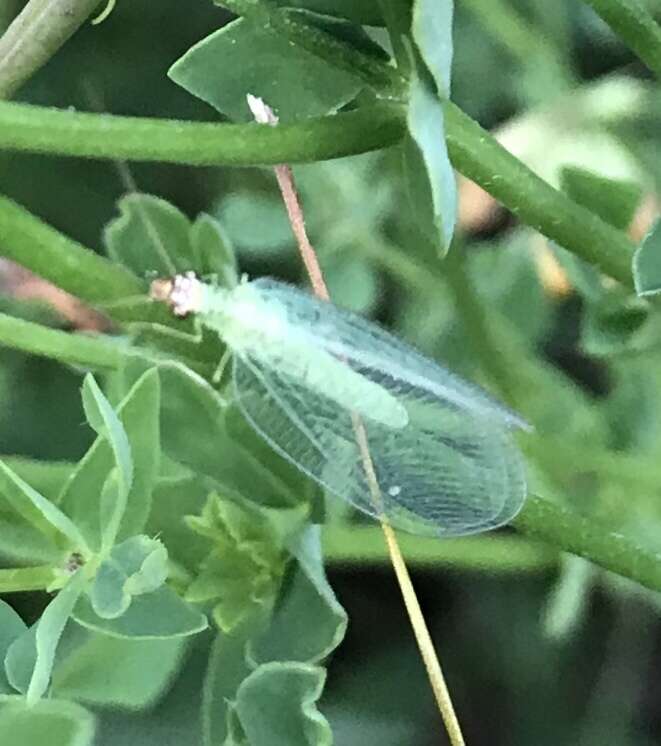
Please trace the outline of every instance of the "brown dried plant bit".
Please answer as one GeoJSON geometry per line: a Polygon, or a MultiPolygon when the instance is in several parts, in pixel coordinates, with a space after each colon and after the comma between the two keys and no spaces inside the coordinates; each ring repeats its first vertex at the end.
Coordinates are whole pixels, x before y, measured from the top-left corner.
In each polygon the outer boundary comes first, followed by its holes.
{"type": "Polygon", "coordinates": [[[20,300],[31,300],[42,301],[48,305],[74,328],[83,331],[109,331],[112,327],[111,322],[105,315],[85,304],[79,299],[40,277],[18,264],[6,259],[0,259],[0,292],[20,300]]]}

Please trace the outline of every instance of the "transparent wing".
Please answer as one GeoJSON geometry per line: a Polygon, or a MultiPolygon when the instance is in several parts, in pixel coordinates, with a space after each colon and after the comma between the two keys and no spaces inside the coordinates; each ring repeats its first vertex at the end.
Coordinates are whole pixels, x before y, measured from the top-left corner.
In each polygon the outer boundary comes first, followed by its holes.
{"type": "Polygon", "coordinates": [[[284,314],[289,327],[308,348],[320,348],[346,361],[352,366],[380,373],[383,377],[407,383],[419,392],[425,392],[435,399],[442,400],[448,408],[472,412],[501,425],[529,429],[529,425],[518,415],[496,400],[478,386],[466,381],[422,354],[382,328],[357,315],[320,300],[292,286],[265,277],[249,283],[267,308],[270,304],[278,314],[284,314]]]}
{"type": "Polygon", "coordinates": [[[341,497],[366,513],[379,518],[383,514],[393,526],[421,535],[452,536],[485,530],[505,523],[517,513],[526,495],[523,465],[516,447],[503,423],[459,407],[411,383],[352,360],[344,361],[355,371],[384,387],[405,406],[410,419],[406,427],[394,428],[377,419],[361,416],[380,493],[377,502],[367,478],[363,457],[356,438],[355,414],[317,387],[310,387],[304,378],[293,375],[280,365],[280,356],[287,354],[286,345],[273,360],[268,349],[256,354],[234,355],[233,377],[238,403],[250,423],[274,448],[329,491],[341,497]]]}

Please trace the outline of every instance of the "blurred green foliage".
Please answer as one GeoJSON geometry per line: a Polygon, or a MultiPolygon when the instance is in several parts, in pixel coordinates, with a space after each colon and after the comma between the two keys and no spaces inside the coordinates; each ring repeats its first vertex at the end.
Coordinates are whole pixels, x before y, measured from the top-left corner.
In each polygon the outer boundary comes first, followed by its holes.
{"type": "MultiPolygon", "coordinates": [[[[37,625],[24,627],[7,605],[0,606],[0,651],[34,667],[0,672],[0,731],[36,744],[47,729],[52,744],[88,743],[93,726],[83,705],[97,715],[97,743],[110,746],[132,743],[269,744],[329,742],[327,719],[341,746],[438,743],[440,725],[394,581],[384,567],[359,561],[330,567],[331,588],[322,571],[316,529],[296,530],[325,511],[316,489],[270,452],[208,380],[223,350],[218,340],[179,335],[162,324],[132,327],[133,341],[161,349],[162,358],[130,357],[103,382],[116,416],[88,381],[85,413],[79,395],[83,371],[2,348],[0,363],[0,451],[19,478],[59,505],[94,551],[108,549],[88,589],[69,599],[77,625],[48,617],[47,644],[37,651],[37,625]],[[39,658],[53,668],[52,701],[40,700],[28,719],[15,692],[27,690],[39,658]],[[334,652],[318,714],[324,660],[344,635],[347,615],[351,621],[345,643],[334,652]],[[197,602],[222,632],[192,634],[203,627],[197,602]],[[63,462],[47,474],[33,458],[63,462]],[[150,614],[160,620],[158,627],[144,627],[150,614]]],[[[532,490],[608,527],[614,541],[624,533],[644,550],[657,554],[661,533],[660,321],[657,300],[641,298],[504,214],[499,215],[459,184],[460,207],[473,207],[473,218],[461,212],[449,259],[442,263],[425,219],[410,209],[401,148],[295,168],[310,231],[335,302],[380,320],[431,356],[508,397],[537,428],[526,445],[532,490]]],[[[658,632],[658,598],[572,556],[555,563],[553,554],[507,570],[425,567],[415,577],[469,742],[646,746],[661,737],[653,663],[658,632]]],[[[637,231],[643,205],[658,212],[661,95],[642,65],[589,6],[574,0],[470,0],[455,8],[452,99],[487,127],[502,125],[501,140],[543,177],[618,228],[637,231]]],[[[161,164],[126,164],[0,152],[0,189],[56,228],[137,272],[197,268],[232,286],[240,272],[305,281],[271,172],[259,169],[193,168],[161,164]],[[163,232],[156,241],[145,221],[163,232]]],[[[187,92],[214,84],[219,43],[234,87],[217,86],[212,103],[229,116],[237,114],[255,39],[235,27],[218,31],[231,16],[211,3],[120,2],[104,24],[84,27],[19,92],[23,102],[95,111],[214,121],[220,114],[187,92]]],[[[331,112],[362,91],[364,78],[347,72],[313,98],[281,96],[291,118],[331,112]]],[[[38,541],[34,503],[24,509],[35,521],[26,528],[1,506],[0,546],[6,566],[27,562],[38,541]]],[[[638,289],[658,292],[658,230],[649,234],[638,253],[638,289]]],[[[379,22],[374,3],[288,2],[359,22],[379,22]]],[[[2,296],[2,312],[55,327],[67,325],[42,304],[2,296]]],[[[46,600],[38,594],[8,598],[26,620],[35,622],[46,600]]],[[[432,57],[422,54],[421,81],[443,95],[432,57]]],[[[108,309],[120,320],[136,321],[142,312],[139,301],[108,309]]],[[[47,563],[71,546],[58,534],[38,558],[47,563]]],[[[315,77],[307,51],[288,70],[294,87],[303,69],[315,77]]],[[[385,39],[384,28],[371,26],[357,40],[366,48],[385,39]]],[[[329,505],[326,518],[343,522],[343,507],[329,505]]]]}

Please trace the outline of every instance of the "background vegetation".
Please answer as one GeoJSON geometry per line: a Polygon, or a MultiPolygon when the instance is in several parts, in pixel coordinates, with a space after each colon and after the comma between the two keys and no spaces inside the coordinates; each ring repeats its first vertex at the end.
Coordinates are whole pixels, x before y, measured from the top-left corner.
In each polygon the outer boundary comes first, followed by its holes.
{"type": "MultiPolygon", "coordinates": [[[[151,568],[135,570],[134,598],[163,591],[188,598],[172,636],[146,640],[136,621],[130,639],[103,634],[93,611],[76,608],[55,657],[51,695],[34,709],[25,744],[45,727],[64,744],[89,742],[94,712],[98,744],[275,743],[258,724],[273,726],[266,702],[296,726],[281,743],[328,743],[324,716],[341,746],[439,743],[441,727],[378,529],[350,519],[337,502],[322,503],[313,488],[258,445],[236,416],[215,426],[212,393],[192,385],[182,363],[208,378],[221,349],[210,339],[201,347],[166,335],[139,299],[146,271],[190,264],[229,276],[238,271],[305,282],[271,170],[256,166],[293,159],[311,234],[335,301],[388,325],[421,349],[503,396],[535,425],[535,434],[521,441],[528,460],[532,494],[515,527],[493,535],[441,542],[401,538],[469,743],[652,745],[661,737],[657,667],[661,524],[661,404],[661,326],[655,293],[661,286],[653,224],[659,208],[661,35],[658,3],[629,0],[464,0],[455,7],[452,101],[444,110],[450,157],[460,173],[457,229],[446,259],[448,181],[435,183],[437,201],[407,199],[419,167],[403,166],[404,108],[377,102],[355,80],[358,60],[350,55],[322,91],[306,59],[312,88],[299,96],[301,61],[286,61],[275,42],[238,34],[231,51],[208,45],[166,73],[191,47],[233,18],[226,8],[200,3],[121,1],[104,23],[84,26],[12,96],[20,102],[95,113],[89,121],[0,102],[0,252],[110,314],[124,334],[119,341],[42,336],[22,319],[52,330],[106,330],[105,320],[5,263],[0,300],[0,451],[13,471],[62,507],[90,544],[115,544],[140,534],[160,538],[170,554],[169,586],[161,586],[159,543],[130,545],[151,568]],[[209,121],[248,119],[242,96],[278,68],[283,77],[270,95],[292,121],[354,101],[332,124],[305,121],[264,138],[192,129],[186,143],[169,131],[102,119],[102,114],[209,121]],[[114,534],[99,536],[89,515],[104,515],[103,489],[121,495],[123,429],[105,408],[105,396],[87,379],[85,409],[79,391],[90,367],[113,405],[129,397],[121,416],[147,503],[128,494],[114,534]],[[246,675],[241,651],[222,640],[251,638],[253,620],[276,603],[274,624],[251,648],[255,663],[291,667],[266,671],[291,698],[275,703],[258,687],[236,694],[246,675]],[[327,521],[323,537],[329,588],[309,550],[286,543],[308,507],[327,521]],[[99,468],[75,467],[97,436],[107,460],[99,468]],[[327,682],[317,711],[322,662],[343,636],[346,610],[347,635],[329,659],[327,682]],[[459,111],[479,121],[520,160],[509,158],[459,111]],[[428,204],[444,207],[440,234],[431,227],[428,204]],[[158,417],[165,460],[158,468],[148,457],[158,445],[158,417]],[[219,507],[211,493],[230,492],[239,508],[219,507]],[[508,206],[507,212],[463,176],[473,178],[508,206]],[[548,190],[520,165],[524,163],[566,196],[548,190]],[[112,259],[97,265],[74,241],[112,259]],[[128,339],[153,358],[127,355],[128,339]],[[202,632],[198,608],[208,612],[211,626],[202,632]],[[265,505],[286,521],[258,512],[265,505]],[[161,199],[125,196],[130,190],[161,199]]],[[[40,521],[16,494],[16,481],[2,471],[0,591],[28,625],[36,621],[50,599],[46,587],[63,587],[61,559],[75,542],[32,543],[16,513],[33,528],[40,521]]],[[[349,49],[365,54],[364,75],[376,78],[382,64],[376,43],[388,44],[375,2],[292,2],[350,19],[349,49]]],[[[29,654],[15,649],[8,679],[0,672],[0,693],[35,690],[34,669],[20,669],[29,654]]],[[[5,609],[0,634],[0,650],[27,633],[5,609]]],[[[19,716],[5,703],[0,728],[16,728],[19,716]]],[[[0,21],[6,27],[21,4],[5,3],[0,21]]],[[[397,48],[400,69],[422,62],[397,48]]],[[[248,18],[251,2],[221,3],[248,18]]],[[[379,84],[398,93],[399,80],[388,74],[379,84]]]]}

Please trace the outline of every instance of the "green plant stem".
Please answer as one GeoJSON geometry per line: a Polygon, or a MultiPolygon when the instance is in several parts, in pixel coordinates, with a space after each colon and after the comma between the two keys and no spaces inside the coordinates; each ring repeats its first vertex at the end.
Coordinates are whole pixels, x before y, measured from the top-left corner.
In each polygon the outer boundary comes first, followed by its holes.
{"type": "Polygon", "coordinates": [[[633,580],[652,590],[661,591],[661,553],[642,546],[630,536],[608,528],[592,517],[583,515],[534,495],[530,495],[522,511],[513,522],[513,526],[531,538],[543,541],[563,550],[583,557],[606,569],[633,580]]]}
{"type": "Polygon", "coordinates": [[[110,370],[118,368],[125,356],[120,345],[103,336],[89,336],[79,333],[69,333],[47,327],[4,314],[0,314],[0,347],[3,346],[57,360],[64,363],[78,365],[97,370],[110,370]]]}
{"type": "Polygon", "coordinates": [[[452,103],[445,103],[447,145],[453,166],[464,175],[477,183],[527,224],[576,255],[585,260],[628,287],[633,288],[631,262],[635,246],[624,233],[610,226],[593,213],[572,201],[538,176],[497,142],[489,133],[452,103]]]}
{"type": "MultiPolygon", "coordinates": [[[[400,140],[404,132],[403,108],[393,105],[380,105],[342,114],[274,128],[254,125],[211,124],[122,117],[61,111],[0,101],[0,149],[117,159],[150,160],[205,165],[251,165],[314,161],[349,155],[389,146],[400,140]]],[[[449,101],[445,105],[448,148],[455,168],[480,185],[525,222],[565,248],[629,287],[633,287],[630,264],[635,247],[625,234],[615,229],[553,188],[507,151],[486,131],[449,101]]],[[[101,273],[91,272],[84,282],[101,283],[104,279],[101,273]]],[[[0,252],[7,252],[3,226],[0,230],[0,252]]],[[[5,202],[0,204],[0,227],[4,223],[5,202]]],[[[108,278],[125,271],[115,267],[108,278]]],[[[134,277],[131,283],[135,291],[137,281],[134,277]]],[[[53,263],[51,254],[44,264],[53,263]]]]}
{"type": "Polygon", "coordinates": [[[259,127],[255,124],[222,124],[134,117],[68,111],[11,102],[0,102],[0,149],[118,160],[153,161],[193,165],[224,165],[239,166],[310,162],[362,153],[392,145],[400,140],[404,132],[404,115],[400,105],[379,104],[323,118],[312,118],[301,123],[284,124],[276,128],[259,127]]]}
{"type": "Polygon", "coordinates": [[[10,25],[0,39],[0,98],[8,98],[35,72],[47,62],[91,14],[100,0],[29,0],[23,9],[10,25]]]}
{"type": "Polygon", "coordinates": [[[0,593],[5,593],[40,590],[44,590],[52,584],[55,578],[55,574],[51,565],[9,569],[0,569],[0,593]]]}
{"type": "Polygon", "coordinates": [[[554,45],[534,28],[527,21],[513,6],[504,0],[463,0],[463,5],[473,13],[491,36],[499,42],[502,46],[515,60],[524,65],[529,65],[533,59],[539,60],[540,52],[560,62],[560,55],[554,45]]]}
{"type": "Polygon", "coordinates": [[[635,51],[640,58],[657,76],[661,76],[661,26],[643,4],[638,0],[585,0],[594,10],[631,49],[635,51]]]}
{"type": "Polygon", "coordinates": [[[144,283],[123,267],[99,256],[90,250],[51,227],[10,199],[0,196],[0,255],[13,260],[83,300],[92,303],[109,301],[144,292],[144,283]]]}
{"type": "MultiPolygon", "coordinates": [[[[427,538],[398,533],[398,541],[409,565],[453,568],[458,570],[481,571],[491,573],[523,573],[545,571],[557,567],[558,553],[552,549],[511,535],[501,534],[486,536],[465,537],[440,541],[435,538],[427,538]]],[[[386,563],[389,556],[384,546],[382,531],[376,527],[353,528],[336,526],[329,526],[323,532],[324,557],[329,561],[336,563],[386,563]]]]}

